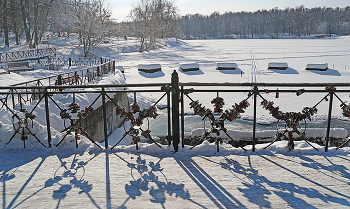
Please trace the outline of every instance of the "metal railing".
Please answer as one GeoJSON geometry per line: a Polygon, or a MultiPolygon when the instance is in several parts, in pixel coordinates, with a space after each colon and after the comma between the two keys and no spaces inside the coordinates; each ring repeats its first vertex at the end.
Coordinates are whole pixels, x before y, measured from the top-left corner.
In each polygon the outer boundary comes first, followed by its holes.
{"type": "Polygon", "coordinates": [[[99,65],[110,61],[110,59],[102,57],[55,57],[45,60],[41,60],[40,62],[42,66],[46,66],[50,64],[52,64],[56,66],[66,66],[70,67],[75,66],[90,66],[99,65]]]}
{"type": "MultiPolygon", "coordinates": [[[[100,95],[95,101],[100,97],[102,100],[102,106],[105,110],[104,102],[109,99],[108,94],[120,92],[163,92],[164,94],[155,104],[167,95],[168,125],[168,143],[172,142],[175,151],[178,151],[180,142],[182,139],[182,147],[184,147],[185,119],[184,106],[187,101],[194,102],[190,95],[197,92],[212,92],[247,93],[248,97],[253,99],[252,151],[255,151],[257,142],[256,135],[257,109],[257,97],[263,99],[262,103],[265,109],[270,111],[272,115],[280,120],[290,120],[292,125],[297,123],[295,117],[303,117],[298,120],[308,117],[313,114],[312,109],[317,107],[319,103],[325,100],[329,100],[329,107],[327,115],[327,131],[325,137],[326,141],[325,146],[325,151],[328,151],[328,146],[330,138],[330,128],[332,115],[333,101],[335,97],[341,102],[344,116],[350,117],[350,109],[349,105],[345,104],[337,94],[350,92],[350,83],[250,83],[180,83],[177,72],[175,70],[172,74],[171,83],[139,84],[105,85],[97,85],[91,86],[87,85],[67,86],[22,86],[0,87],[0,91],[2,107],[15,114],[6,101],[26,95],[39,95],[38,103],[45,100],[48,140],[48,146],[51,147],[50,124],[50,112],[48,108],[48,99],[53,100],[52,95],[59,94],[99,93],[100,95]],[[322,100],[315,105],[301,113],[282,113],[264,98],[260,93],[265,91],[265,87],[280,87],[276,90],[268,90],[272,93],[298,93],[302,87],[302,93],[314,93],[325,94],[322,100]],[[86,89],[76,93],[72,88],[86,89]],[[106,88],[120,88],[120,90],[106,90],[106,88]],[[88,90],[93,87],[95,90],[88,90]],[[58,89],[63,91],[56,91],[58,89]]],[[[227,112],[222,112],[219,119],[211,118],[212,122],[218,130],[225,130],[221,122],[227,119],[233,121],[243,107],[240,102],[234,109],[227,112]]],[[[211,112],[194,105],[194,103],[190,106],[198,108],[197,115],[200,110],[204,117],[211,117],[211,112]]],[[[104,139],[106,148],[108,148],[108,137],[105,123],[104,128],[104,139]]],[[[293,129],[282,133],[290,137],[294,130],[299,134],[297,130],[293,129]]],[[[123,112],[121,107],[114,103],[119,110],[123,112]]],[[[106,120],[105,112],[102,117],[105,122],[106,120]]],[[[134,101],[136,101],[136,94],[134,94],[134,101]]],[[[37,106],[28,113],[32,113],[37,106]]],[[[57,107],[62,110],[65,108],[57,107]]],[[[288,139],[293,142],[290,138],[288,139]]]]}
{"type": "Polygon", "coordinates": [[[50,57],[55,57],[56,55],[56,49],[54,48],[46,48],[42,49],[36,49],[28,50],[18,51],[3,53],[0,54],[0,63],[13,62],[18,61],[33,60],[37,60],[50,57]]]}
{"type": "Polygon", "coordinates": [[[97,77],[99,77],[110,72],[115,72],[115,60],[103,59],[104,63],[90,67],[85,68],[73,71],[63,73],[43,78],[33,80],[12,85],[9,88],[9,92],[13,93],[18,96],[12,98],[12,104],[13,108],[16,104],[23,102],[32,102],[35,98],[35,94],[30,95],[30,92],[37,91],[45,91],[40,88],[36,89],[31,88],[34,87],[56,86],[57,87],[47,89],[50,91],[62,91],[61,87],[67,85],[72,86],[79,85],[83,85],[93,80],[97,77]],[[18,88],[22,86],[24,88],[18,88]]]}

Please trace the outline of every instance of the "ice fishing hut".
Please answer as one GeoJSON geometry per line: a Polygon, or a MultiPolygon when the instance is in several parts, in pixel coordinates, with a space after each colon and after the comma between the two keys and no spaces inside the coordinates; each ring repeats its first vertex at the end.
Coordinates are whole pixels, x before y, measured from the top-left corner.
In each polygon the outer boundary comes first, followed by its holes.
{"type": "Polygon", "coordinates": [[[231,63],[225,62],[227,63],[216,63],[216,69],[219,70],[235,70],[237,68],[237,64],[235,63],[231,63]]]}
{"type": "Polygon", "coordinates": [[[268,65],[268,69],[273,69],[282,70],[286,70],[288,68],[288,64],[285,62],[270,62],[268,65]]]}
{"type": "Polygon", "coordinates": [[[142,71],[148,73],[152,73],[156,72],[161,71],[161,65],[159,64],[139,64],[138,67],[138,71],[142,71]]]}
{"type": "Polygon", "coordinates": [[[180,69],[185,72],[188,71],[198,71],[199,69],[199,64],[197,63],[180,63],[179,66],[180,69]]]}
{"type": "Polygon", "coordinates": [[[328,64],[326,63],[322,63],[324,64],[307,64],[307,65],[305,69],[306,70],[315,70],[326,71],[328,68],[328,64]]]}

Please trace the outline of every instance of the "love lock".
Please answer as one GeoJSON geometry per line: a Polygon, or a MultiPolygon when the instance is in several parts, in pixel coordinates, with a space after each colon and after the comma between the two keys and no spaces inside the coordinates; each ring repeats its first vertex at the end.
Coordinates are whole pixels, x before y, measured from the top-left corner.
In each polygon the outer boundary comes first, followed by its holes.
{"type": "Polygon", "coordinates": [[[69,104],[68,108],[69,106],[68,110],[70,110],[72,114],[73,113],[77,113],[80,109],[80,106],[76,103],[74,102],[70,104],[69,104]]]}
{"type": "Polygon", "coordinates": [[[117,105],[116,111],[116,115],[121,115],[124,111],[125,113],[126,109],[122,107],[118,106],[117,105]]]}
{"type": "Polygon", "coordinates": [[[137,113],[138,111],[139,113],[141,108],[140,107],[137,103],[132,103],[134,104],[130,105],[131,109],[133,112],[133,114],[137,113]]]}
{"type": "Polygon", "coordinates": [[[345,105],[347,104],[343,103],[339,106],[341,106],[343,116],[350,118],[350,105],[345,105]]]}
{"type": "Polygon", "coordinates": [[[218,97],[214,98],[211,102],[213,105],[214,103],[214,112],[217,113],[221,113],[224,111],[220,108],[222,108],[225,103],[224,104],[224,99],[221,97],[218,97]]]}
{"type": "Polygon", "coordinates": [[[151,131],[152,130],[146,130],[142,132],[141,135],[142,136],[146,138],[149,138],[151,131]]]}
{"type": "Polygon", "coordinates": [[[62,109],[60,113],[61,119],[68,119],[72,117],[67,111],[67,109],[62,110],[64,109],[62,109]]]}

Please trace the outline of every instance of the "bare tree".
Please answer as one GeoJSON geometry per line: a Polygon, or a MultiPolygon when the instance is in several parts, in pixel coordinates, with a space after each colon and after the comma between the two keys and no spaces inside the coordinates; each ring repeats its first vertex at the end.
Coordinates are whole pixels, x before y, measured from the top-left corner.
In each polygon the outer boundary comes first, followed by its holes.
{"type": "Polygon", "coordinates": [[[111,15],[111,11],[105,8],[103,0],[88,0],[83,4],[78,3],[75,7],[75,14],[73,27],[75,32],[79,34],[80,42],[82,46],[82,52],[85,57],[92,53],[93,49],[101,43],[105,38],[110,36],[113,31],[112,24],[110,19],[111,15]]]}
{"type": "Polygon", "coordinates": [[[161,39],[169,37],[176,34],[177,28],[178,11],[177,8],[173,2],[165,0],[140,0],[137,4],[131,11],[129,15],[134,25],[134,30],[135,36],[139,38],[140,44],[139,51],[141,52],[149,49],[156,46],[154,45],[161,39]]]}

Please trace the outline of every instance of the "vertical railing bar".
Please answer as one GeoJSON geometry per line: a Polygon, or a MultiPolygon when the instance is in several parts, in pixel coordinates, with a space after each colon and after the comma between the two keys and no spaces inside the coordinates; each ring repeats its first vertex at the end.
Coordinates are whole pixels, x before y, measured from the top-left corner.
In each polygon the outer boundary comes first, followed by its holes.
{"type": "Polygon", "coordinates": [[[170,89],[168,89],[167,92],[167,106],[168,122],[168,135],[167,137],[169,147],[171,144],[172,139],[171,124],[171,109],[170,94],[170,89]]]}
{"type": "Polygon", "coordinates": [[[51,137],[50,122],[50,117],[48,100],[48,92],[46,89],[45,96],[45,103],[46,119],[47,131],[48,143],[50,149],[51,147],[51,137]]]}
{"type": "Polygon", "coordinates": [[[329,108],[328,115],[327,128],[326,137],[325,152],[329,151],[328,150],[328,145],[330,132],[330,128],[332,111],[333,99],[334,92],[331,88],[330,93],[329,108]]]}
{"type": "Polygon", "coordinates": [[[174,72],[172,74],[171,83],[172,87],[171,91],[172,95],[172,123],[173,143],[174,151],[177,152],[178,152],[178,146],[180,141],[179,137],[180,139],[179,116],[179,79],[178,74],[175,69],[174,72]]]}
{"type": "Polygon", "coordinates": [[[254,105],[253,122],[253,131],[252,152],[255,152],[256,136],[256,122],[257,106],[257,95],[259,92],[257,86],[254,86],[254,105]]]}
{"type": "Polygon", "coordinates": [[[103,114],[103,119],[104,131],[105,145],[105,149],[109,148],[108,147],[108,140],[107,125],[106,108],[105,99],[106,101],[105,94],[105,90],[106,89],[102,88],[102,98],[103,114]]]}
{"type": "Polygon", "coordinates": [[[15,97],[14,93],[14,89],[12,87],[11,90],[12,96],[11,94],[12,100],[12,104],[14,110],[15,107],[15,100],[14,95],[15,97]]]}
{"type": "Polygon", "coordinates": [[[181,86],[181,130],[182,148],[184,148],[184,88],[185,87],[181,86]]]}

